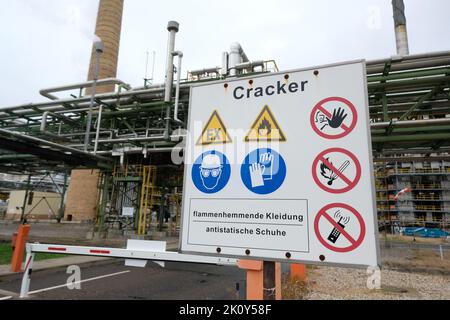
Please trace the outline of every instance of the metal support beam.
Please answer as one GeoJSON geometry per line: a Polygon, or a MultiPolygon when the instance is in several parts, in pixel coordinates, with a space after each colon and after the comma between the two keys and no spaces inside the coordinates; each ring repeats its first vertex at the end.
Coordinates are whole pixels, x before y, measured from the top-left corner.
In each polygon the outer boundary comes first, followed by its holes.
{"type": "Polygon", "coordinates": [[[27,184],[26,186],[24,199],[22,209],[21,216],[20,220],[22,224],[23,223],[25,222],[25,212],[27,204],[29,192],[31,180],[31,175],[28,175],[27,184]]]}
{"type": "Polygon", "coordinates": [[[424,102],[432,98],[435,94],[441,90],[441,87],[439,86],[437,87],[436,87],[428,93],[423,96],[419,100],[415,105],[411,107],[408,111],[399,118],[399,121],[405,120],[410,114],[423,105],[424,102]]]}
{"type": "Polygon", "coordinates": [[[60,207],[58,213],[58,219],[57,217],[58,222],[60,222],[62,221],[64,217],[65,205],[65,198],[67,187],[68,176],[68,172],[66,170],[64,173],[64,182],[62,190],[61,195],[60,207]]]}

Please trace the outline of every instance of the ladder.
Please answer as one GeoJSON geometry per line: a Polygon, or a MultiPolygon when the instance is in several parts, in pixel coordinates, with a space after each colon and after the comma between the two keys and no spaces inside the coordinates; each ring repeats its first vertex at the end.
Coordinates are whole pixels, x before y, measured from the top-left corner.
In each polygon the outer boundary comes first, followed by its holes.
{"type": "Polygon", "coordinates": [[[152,198],[156,177],[156,166],[143,166],[142,171],[142,180],[140,202],[140,206],[138,218],[138,235],[145,235],[147,231],[147,219],[149,207],[150,209],[152,205],[152,198]]]}

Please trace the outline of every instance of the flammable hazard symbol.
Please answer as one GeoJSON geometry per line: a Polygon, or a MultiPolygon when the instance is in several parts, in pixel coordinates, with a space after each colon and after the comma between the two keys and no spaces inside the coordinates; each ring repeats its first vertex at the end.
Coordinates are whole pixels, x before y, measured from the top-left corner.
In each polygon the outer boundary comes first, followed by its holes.
{"type": "Polygon", "coordinates": [[[214,111],[204,128],[201,135],[197,141],[197,145],[221,144],[227,143],[232,141],[222,120],[219,115],[217,111],[214,111]]]}
{"type": "Polygon", "coordinates": [[[286,141],[286,138],[269,107],[266,105],[256,119],[246,137],[245,138],[245,142],[256,141],[279,141],[283,142],[286,141]]]}

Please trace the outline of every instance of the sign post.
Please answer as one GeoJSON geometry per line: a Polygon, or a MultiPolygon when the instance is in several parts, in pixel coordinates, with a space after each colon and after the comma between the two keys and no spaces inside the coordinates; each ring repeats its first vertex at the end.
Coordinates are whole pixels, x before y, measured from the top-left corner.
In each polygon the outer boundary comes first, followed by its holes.
{"type": "Polygon", "coordinates": [[[265,289],[272,289],[272,262],[365,267],[379,265],[378,235],[365,66],[365,61],[356,61],[317,68],[231,79],[196,85],[191,88],[187,139],[186,143],[182,217],[181,252],[218,256],[225,255],[248,260],[264,260],[263,272],[268,276],[264,284],[265,289]]]}

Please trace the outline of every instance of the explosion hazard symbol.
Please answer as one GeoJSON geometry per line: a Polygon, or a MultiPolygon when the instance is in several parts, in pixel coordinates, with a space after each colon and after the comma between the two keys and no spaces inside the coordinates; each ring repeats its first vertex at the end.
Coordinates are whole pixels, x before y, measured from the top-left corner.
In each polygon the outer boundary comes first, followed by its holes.
{"type": "Polygon", "coordinates": [[[245,142],[258,141],[279,141],[283,142],[287,140],[284,134],[274,116],[269,107],[266,105],[256,119],[246,137],[245,138],[245,142]]]}
{"type": "Polygon", "coordinates": [[[232,141],[222,120],[219,115],[217,111],[214,111],[203,130],[201,135],[197,141],[196,145],[224,144],[232,141]]]}
{"type": "Polygon", "coordinates": [[[359,247],[363,241],[366,233],[366,229],[364,220],[358,211],[346,204],[340,203],[333,203],[321,209],[316,216],[314,224],[314,228],[316,236],[320,243],[331,251],[343,253],[352,251],[359,247]]]}

